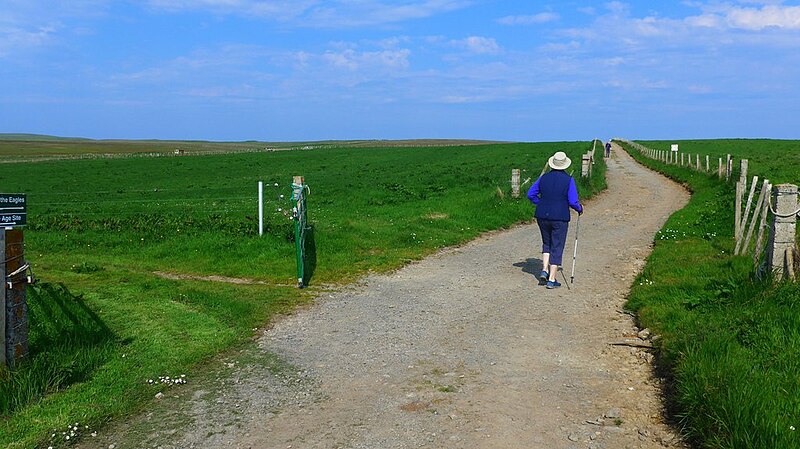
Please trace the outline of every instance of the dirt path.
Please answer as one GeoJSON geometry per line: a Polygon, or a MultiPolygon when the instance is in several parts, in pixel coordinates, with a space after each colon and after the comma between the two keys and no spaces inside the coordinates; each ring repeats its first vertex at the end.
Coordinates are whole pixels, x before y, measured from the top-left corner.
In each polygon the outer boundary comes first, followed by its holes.
{"type": "MultiPolygon", "coordinates": [[[[630,316],[620,312],[628,288],[647,257],[653,237],[670,213],[683,206],[689,197],[681,187],[639,166],[616,146],[608,170],[609,190],[589,202],[580,225],[579,254],[574,285],[550,291],[539,285],[533,275],[541,268],[539,234],[535,225],[519,226],[443,252],[389,275],[371,276],[358,285],[319,300],[312,308],[281,321],[252,347],[223,364],[208,382],[163,399],[171,413],[154,411],[90,443],[100,447],[114,447],[363,448],[588,448],[601,449],[683,447],[663,421],[658,382],[651,377],[650,355],[640,349],[608,344],[637,334],[630,316]]],[[[570,276],[574,221],[565,255],[565,273],[570,276]]]]}

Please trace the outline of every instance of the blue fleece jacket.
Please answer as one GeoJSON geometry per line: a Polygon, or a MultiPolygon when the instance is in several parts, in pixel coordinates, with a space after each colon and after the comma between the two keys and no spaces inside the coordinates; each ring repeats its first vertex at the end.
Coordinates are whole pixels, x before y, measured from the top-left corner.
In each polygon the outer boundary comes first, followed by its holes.
{"type": "Polygon", "coordinates": [[[539,178],[529,189],[528,197],[533,204],[537,205],[535,218],[563,221],[570,221],[569,207],[582,214],[583,208],[579,201],[577,190],[574,179],[563,170],[552,170],[539,178]]]}

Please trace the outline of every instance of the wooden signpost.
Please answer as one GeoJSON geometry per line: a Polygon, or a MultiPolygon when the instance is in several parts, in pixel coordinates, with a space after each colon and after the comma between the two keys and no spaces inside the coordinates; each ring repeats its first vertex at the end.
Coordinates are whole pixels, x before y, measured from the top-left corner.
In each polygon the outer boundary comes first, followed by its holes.
{"type": "Polygon", "coordinates": [[[24,259],[23,233],[21,229],[15,229],[24,226],[27,222],[27,199],[25,194],[12,194],[0,193],[0,263],[0,281],[3,285],[0,289],[0,350],[0,363],[11,366],[18,360],[27,356],[28,350],[28,317],[25,287],[28,282],[27,272],[28,266],[24,259]]]}

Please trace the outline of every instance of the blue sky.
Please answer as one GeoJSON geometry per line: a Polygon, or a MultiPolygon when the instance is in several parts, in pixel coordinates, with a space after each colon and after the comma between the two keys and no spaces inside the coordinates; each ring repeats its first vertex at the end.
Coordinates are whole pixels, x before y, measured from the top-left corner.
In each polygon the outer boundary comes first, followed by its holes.
{"type": "Polygon", "coordinates": [[[530,141],[578,140],[613,137],[670,139],[732,137],[800,138],[800,7],[797,2],[742,0],[592,2],[588,1],[537,2],[477,0],[143,0],[135,1],[77,0],[64,1],[0,0],[0,132],[21,132],[99,138],[297,141],[331,139],[461,138],[530,141]]]}

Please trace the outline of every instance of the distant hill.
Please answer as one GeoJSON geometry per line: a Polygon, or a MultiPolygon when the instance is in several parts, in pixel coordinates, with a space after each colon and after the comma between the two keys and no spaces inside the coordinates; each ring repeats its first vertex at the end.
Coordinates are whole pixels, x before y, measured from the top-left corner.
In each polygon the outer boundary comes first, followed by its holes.
{"type": "Polygon", "coordinates": [[[122,157],[126,155],[169,154],[181,155],[292,150],[347,148],[426,147],[476,145],[500,142],[459,139],[419,139],[397,140],[355,140],[296,142],[265,142],[255,141],[223,142],[188,140],[127,140],[117,139],[99,140],[84,138],[69,138],[47,135],[16,133],[0,133],[0,162],[55,159],[110,156],[122,157]]]}
{"type": "Polygon", "coordinates": [[[80,138],[71,138],[36,134],[14,133],[0,133],[0,140],[30,141],[39,141],[43,142],[58,141],[88,141],[92,139],[80,138]]]}

